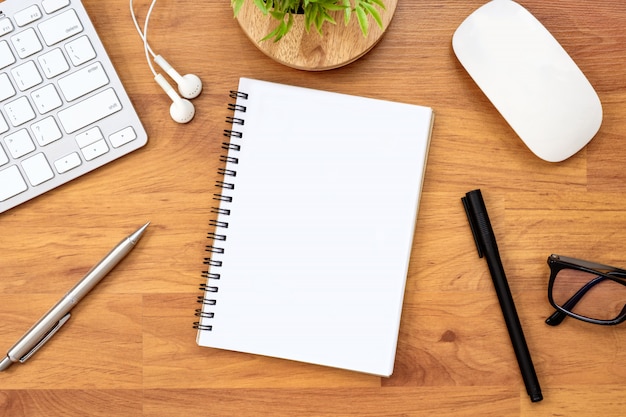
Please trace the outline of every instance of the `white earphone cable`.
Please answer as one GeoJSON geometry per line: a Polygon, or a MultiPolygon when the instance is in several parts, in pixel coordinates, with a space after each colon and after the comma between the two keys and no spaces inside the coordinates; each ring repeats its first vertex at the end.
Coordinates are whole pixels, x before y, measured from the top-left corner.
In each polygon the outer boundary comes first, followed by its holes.
{"type": "Polygon", "coordinates": [[[156,55],[151,48],[148,42],[147,35],[148,31],[148,27],[150,16],[154,7],[156,3],[156,0],[152,0],[151,4],[146,15],[143,32],[141,29],[137,20],[135,13],[134,14],[133,0],[130,0],[129,3],[131,16],[134,23],[136,29],[144,44],[144,48],[147,62],[150,69],[154,76],[158,76],[155,70],[150,56],[155,57],[156,55]]]}

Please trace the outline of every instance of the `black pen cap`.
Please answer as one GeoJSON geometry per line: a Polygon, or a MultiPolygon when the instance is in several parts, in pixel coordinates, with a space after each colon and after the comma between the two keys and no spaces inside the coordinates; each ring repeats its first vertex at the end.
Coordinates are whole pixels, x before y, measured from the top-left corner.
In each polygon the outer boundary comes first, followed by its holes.
{"type": "Polygon", "coordinates": [[[483,258],[484,248],[487,243],[486,240],[493,236],[493,232],[481,191],[480,188],[466,193],[462,200],[474,239],[478,250],[479,257],[483,258]]]}

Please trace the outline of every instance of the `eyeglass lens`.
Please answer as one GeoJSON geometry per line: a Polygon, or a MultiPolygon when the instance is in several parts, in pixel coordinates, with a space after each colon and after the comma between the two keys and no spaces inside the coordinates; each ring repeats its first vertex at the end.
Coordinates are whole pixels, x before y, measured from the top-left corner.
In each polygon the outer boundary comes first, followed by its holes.
{"type": "Polygon", "coordinates": [[[626,302],[626,280],[616,281],[597,274],[567,268],[559,271],[555,278],[552,290],[553,299],[558,306],[578,315],[597,320],[612,320],[624,313],[626,302]]]}

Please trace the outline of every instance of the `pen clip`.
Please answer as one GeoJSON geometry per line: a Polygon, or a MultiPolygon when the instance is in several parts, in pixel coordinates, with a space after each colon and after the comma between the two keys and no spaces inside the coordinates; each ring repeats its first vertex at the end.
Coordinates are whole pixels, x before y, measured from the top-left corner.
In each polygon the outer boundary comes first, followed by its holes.
{"type": "Polygon", "coordinates": [[[69,320],[71,315],[69,312],[59,320],[42,338],[33,348],[22,357],[19,360],[20,363],[24,363],[40,349],[53,335],[57,333],[62,326],[69,320]]]}
{"type": "Polygon", "coordinates": [[[467,216],[470,227],[477,249],[479,258],[483,258],[483,253],[479,241],[477,233],[478,228],[475,223],[475,217],[473,214],[466,197],[462,197],[461,199],[467,216]]]}

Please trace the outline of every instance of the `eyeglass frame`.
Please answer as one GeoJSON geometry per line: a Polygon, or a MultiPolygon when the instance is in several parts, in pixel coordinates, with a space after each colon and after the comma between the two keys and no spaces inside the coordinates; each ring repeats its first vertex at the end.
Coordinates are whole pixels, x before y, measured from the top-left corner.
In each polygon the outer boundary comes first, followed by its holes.
{"type": "Polygon", "coordinates": [[[605,320],[595,319],[577,314],[569,310],[568,304],[573,308],[580,299],[595,285],[605,279],[609,279],[624,285],[626,285],[626,270],[602,264],[554,254],[552,254],[546,259],[551,271],[548,287],[548,297],[550,304],[557,310],[545,321],[549,325],[554,326],[558,325],[568,316],[590,323],[604,325],[615,325],[626,321],[626,305],[615,319],[605,320]],[[553,287],[557,274],[564,269],[570,269],[577,270],[596,275],[598,276],[581,288],[561,306],[554,301],[553,294],[553,287]],[[619,274],[618,276],[609,274],[619,274]]]}

